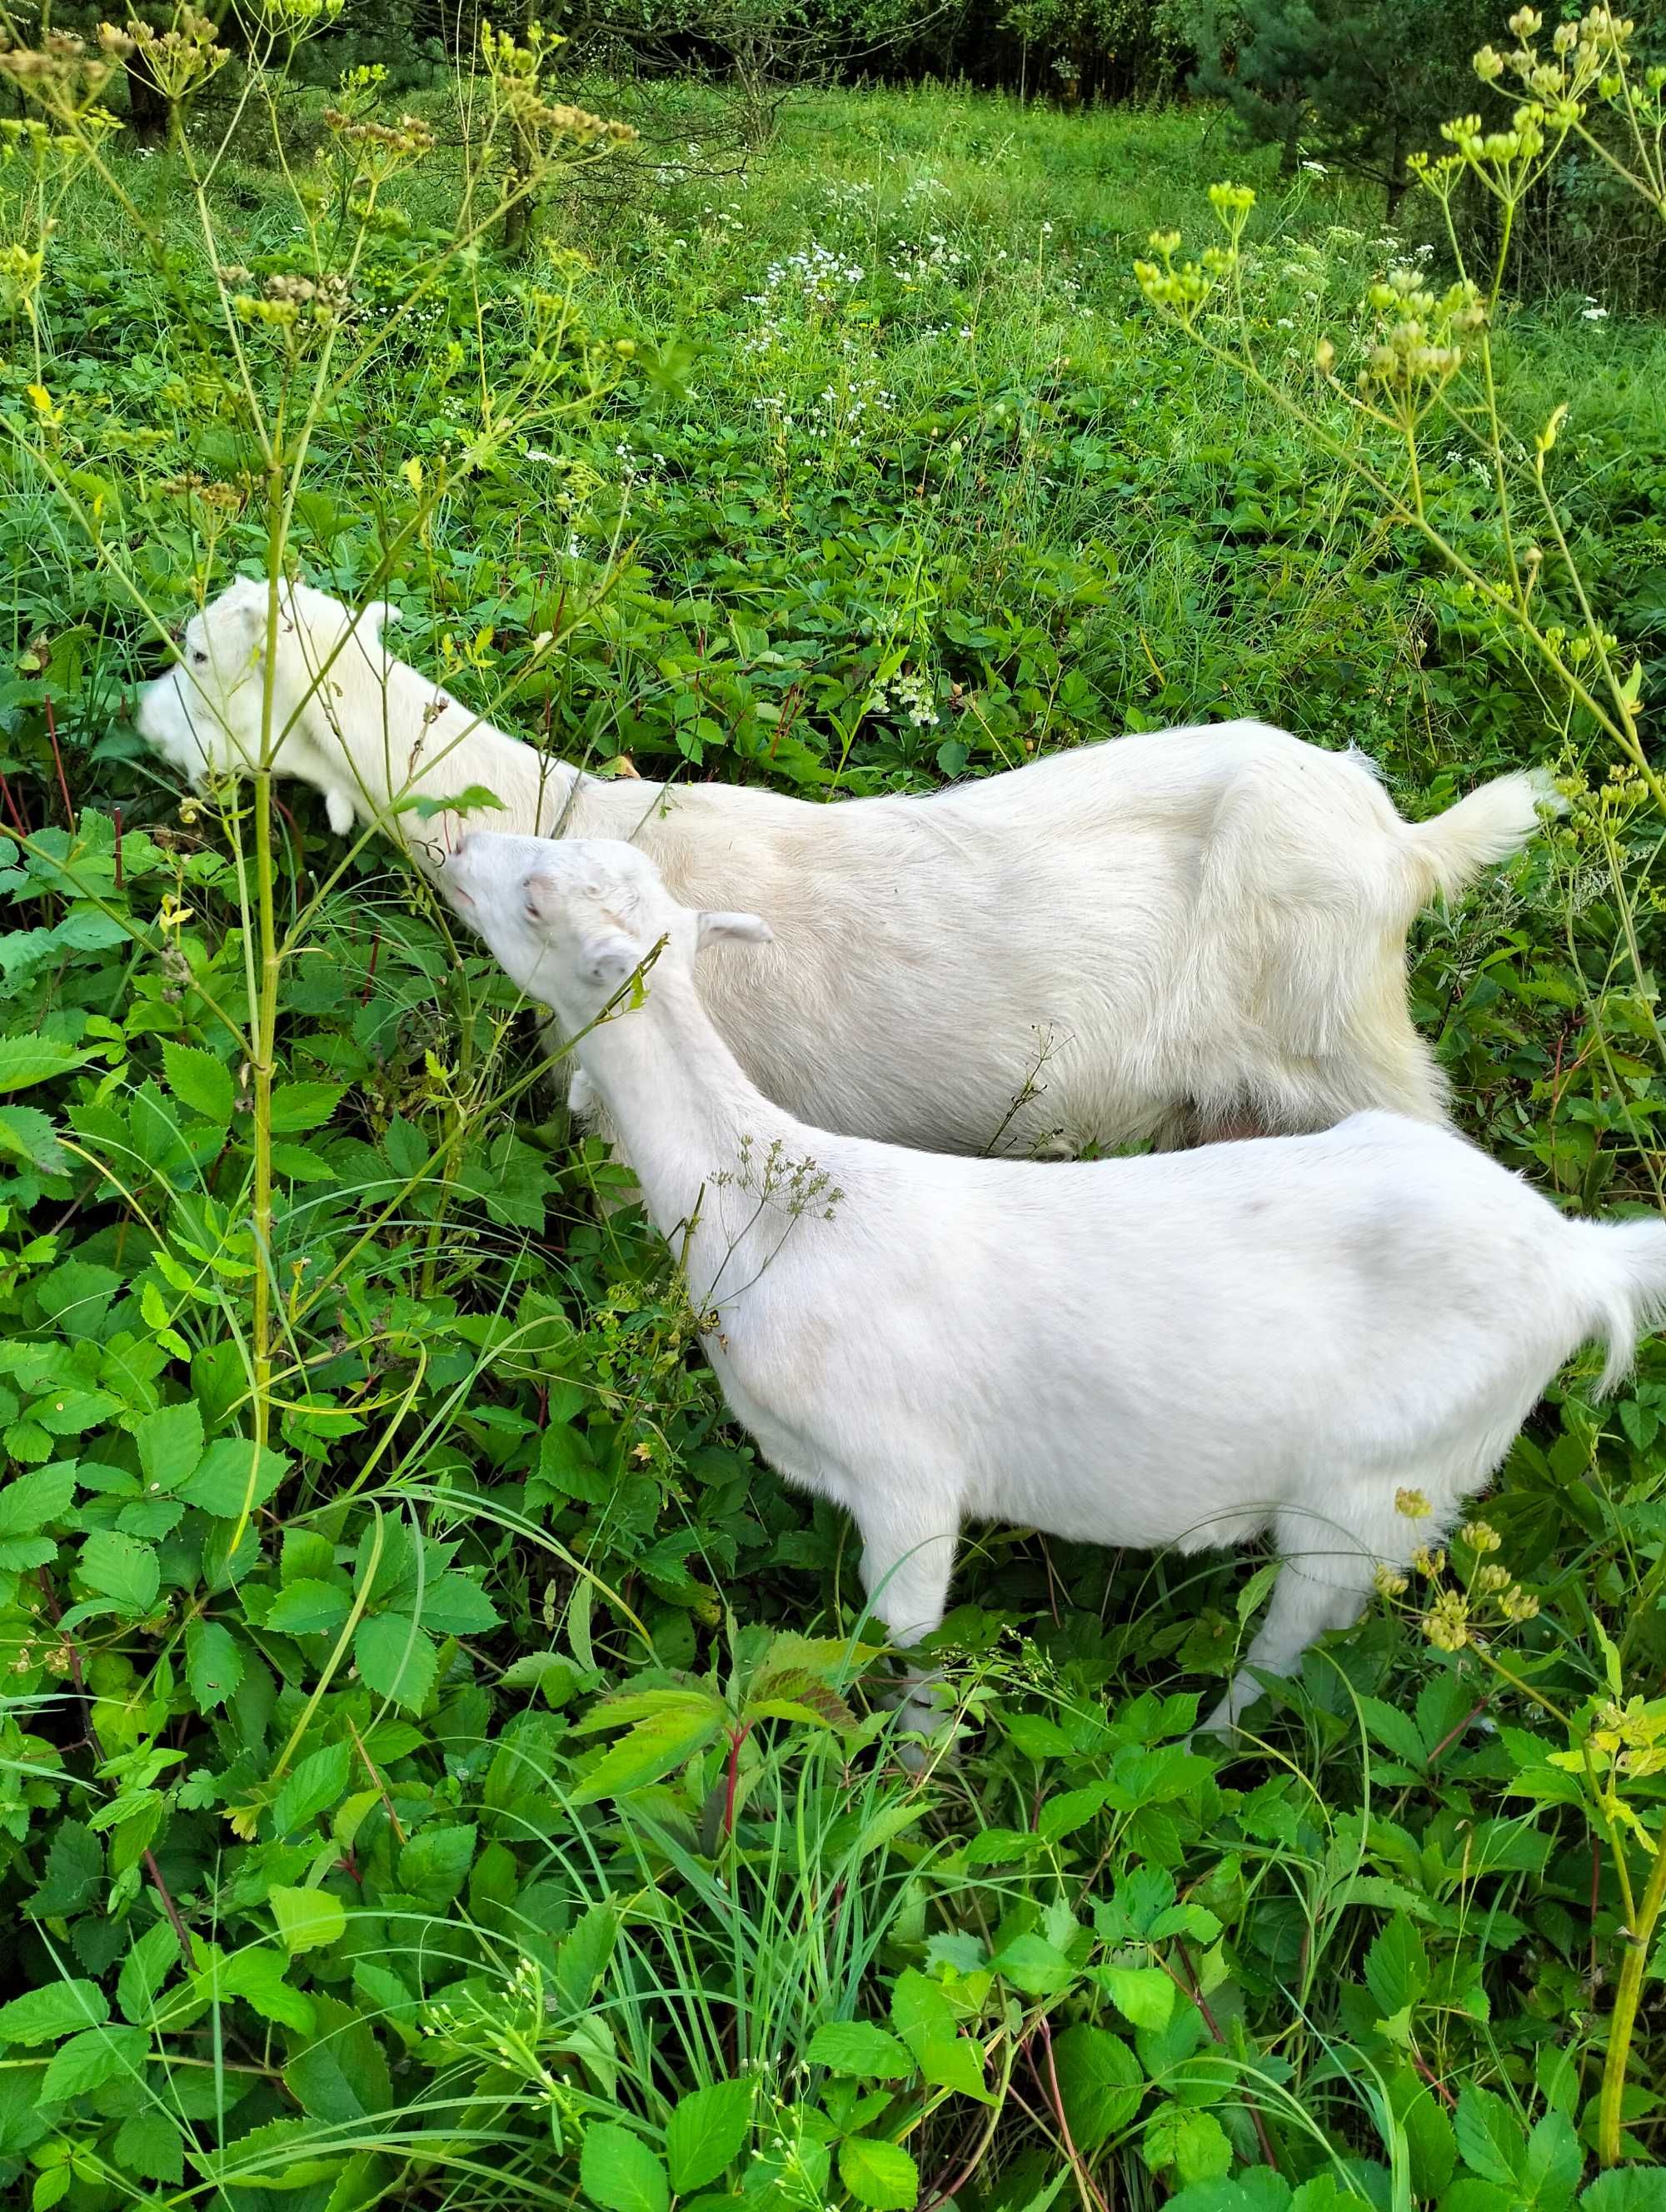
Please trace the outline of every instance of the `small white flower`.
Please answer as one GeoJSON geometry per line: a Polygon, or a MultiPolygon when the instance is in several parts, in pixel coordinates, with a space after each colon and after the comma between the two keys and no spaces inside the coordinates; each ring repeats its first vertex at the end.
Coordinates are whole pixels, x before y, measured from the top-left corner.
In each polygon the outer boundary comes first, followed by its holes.
{"type": "Polygon", "coordinates": [[[1593,302],[1584,307],[1581,311],[1582,319],[1593,322],[1606,319],[1609,311],[1603,306],[1593,302]]]}
{"type": "Polygon", "coordinates": [[[1328,166],[1315,160],[1304,160],[1300,165],[1303,171],[1319,177],[1324,177],[1329,173],[1328,166]]]}

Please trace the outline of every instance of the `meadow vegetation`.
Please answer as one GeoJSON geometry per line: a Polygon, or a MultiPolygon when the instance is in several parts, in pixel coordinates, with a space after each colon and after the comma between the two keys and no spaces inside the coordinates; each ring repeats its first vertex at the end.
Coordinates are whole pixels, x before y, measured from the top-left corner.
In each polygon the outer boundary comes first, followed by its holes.
{"type": "MultiPolygon", "coordinates": [[[[535,43],[392,104],[371,71],[314,93],[280,72],[300,10],[267,17],[272,68],[214,64],[211,34],[181,33],[189,128],[153,151],[95,125],[0,123],[0,785],[8,933],[0,939],[1,1879],[13,1938],[0,2014],[0,2180],[32,2207],[762,2207],[1309,2212],[1658,2212],[1666,2203],[1666,1346],[1602,1401],[1593,1358],[1552,1395],[1463,1536],[1270,1693],[1232,1752],[1187,1740],[1252,1634],[1273,1565],[1104,1554],[998,1528],[969,1540],[944,1632],[958,1726],[917,1772],[899,1760],[842,1517],[790,1496],[724,1421],[675,1269],[599,1147],[574,1144],[514,990],[383,839],[337,840],[297,785],[184,795],[137,740],[130,698],[196,601],[287,562],[344,598],[398,603],[400,651],[500,723],[601,772],[764,781],[813,797],[929,787],[1121,731],[1244,714],[1368,753],[1414,817],[1509,765],[1555,763],[1571,815],[1463,906],[1420,925],[1411,988],[1470,1134],[1573,1207],[1660,1203],[1660,817],[1645,715],[1666,650],[1666,329],[1607,295],[1596,264],[1491,319],[1498,451],[1544,476],[1566,551],[1534,565],[1533,639],[1474,582],[1503,559],[1493,450],[1436,411],[1420,417],[1416,514],[1339,392],[1311,400],[1315,349],[1366,329],[1371,285],[1446,288],[1453,240],[1416,191],[1384,234],[1381,191],[1236,149],[1219,112],[1060,111],[933,88],[806,94],[746,160],[715,97],[691,85],[559,84],[535,43]],[[1240,175],[1231,315],[1134,276],[1151,234],[1216,234],[1210,182],[1240,175]]],[[[85,57],[57,55],[55,84],[94,94],[85,57]]]]}

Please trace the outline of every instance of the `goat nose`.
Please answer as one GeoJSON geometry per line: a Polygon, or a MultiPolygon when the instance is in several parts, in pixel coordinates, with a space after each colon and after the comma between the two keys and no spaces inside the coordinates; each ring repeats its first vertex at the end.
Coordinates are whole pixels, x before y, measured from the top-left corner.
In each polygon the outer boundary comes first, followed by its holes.
{"type": "Polygon", "coordinates": [[[468,838],[466,835],[459,835],[449,854],[450,860],[454,863],[461,858],[468,844],[468,838]]]}

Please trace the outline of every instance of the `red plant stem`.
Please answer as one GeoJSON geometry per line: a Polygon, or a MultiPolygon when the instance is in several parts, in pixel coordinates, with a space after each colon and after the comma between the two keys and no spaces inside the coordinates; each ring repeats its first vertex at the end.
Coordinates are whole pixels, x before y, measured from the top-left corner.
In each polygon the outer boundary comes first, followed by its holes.
{"type": "Polygon", "coordinates": [[[368,1004],[374,987],[382,936],[379,927],[374,934],[367,975],[367,979],[360,1000],[362,1006],[368,1004]]]}
{"type": "Polygon", "coordinates": [[[1436,2092],[1450,2108],[1456,2108],[1456,2100],[1446,2084],[1439,2079],[1420,2057],[1413,2052],[1413,2063],[1417,2072],[1436,2092]]]}
{"type": "Polygon", "coordinates": [[[0,770],[0,790],[12,820],[21,836],[27,837],[30,833],[26,822],[20,811],[8,780],[3,772],[0,770]]]}
{"type": "Polygon", "coordinates": [[[70,798],[57,732],[54,705],[51,696],[49,692],[43,696],[47,730],[65,811],[66,824],[73,830],[75,823],[75,810],[70,798]]]}
{"type": "Polygon", "coordinates": [[[1444,1735],[1429,1753],[1426,1763],[1431,1768],[1453,1742],[1466,1731],[1473,1721],[1485,1712],[1491,1702],[1492,1692],[1488,1692],[1444,1735]]]}
{"type": "Polygon", "coordinates": [[[1044,2014],[1038,2016],[1037,2025],[1042,2039],[1046,2066],[1048,2087],[1054,2113],[1058,2122],[1065,2149],[1085,2203],[1090,2197],[1100,2212],[1110,2212],[1110,2208],[1087,2170],[1085,2163],[1075,2148],[1064,2109],[1056,2072],[1049,2025],[1044,2014]]]}

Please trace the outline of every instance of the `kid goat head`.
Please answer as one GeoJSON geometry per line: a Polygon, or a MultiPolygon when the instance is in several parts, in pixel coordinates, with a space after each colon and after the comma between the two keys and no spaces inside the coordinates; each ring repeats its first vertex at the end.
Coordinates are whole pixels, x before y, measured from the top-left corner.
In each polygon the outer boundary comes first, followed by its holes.
{"type": "Polygon", "coordinates": [[[267,582],[240,579],[187,623],[174,668],[141,690],[136,720],[140,736],[200,790],[215,776],[243,775],[261,767],[307,782],[324,793],[331,828],[340,836],[352,828],[356,811],[341,749],[319,741],[327,725],[334,662],[348,651],[376,656],[382,625],[399,615],[388,602],[374,602],[358,616],[327,594],[302,584],[280,586],[275,632],[267,582]],[[263,745],[265,670],[269,645],[272,668],[272,709],[263,745]]]}
{"type": "Polygon", "coordinates": [[[441,866],[440,882],[448,899],[483,939],[509,976],[528,997],[553,1008],[573,1030],[587,1024],[660,945],[672,972],[688,972],[697,949],[721,938],[766,944],[773,934],[763,919],[751,913],[692,911],[672,898],[650,860],[628,843],[609,840],[569,839],[560,842],[492,832],[473,832],[462,838],[441,866]]]}

